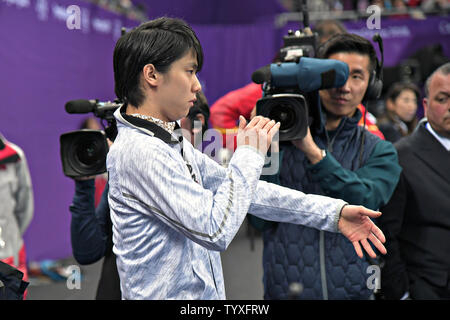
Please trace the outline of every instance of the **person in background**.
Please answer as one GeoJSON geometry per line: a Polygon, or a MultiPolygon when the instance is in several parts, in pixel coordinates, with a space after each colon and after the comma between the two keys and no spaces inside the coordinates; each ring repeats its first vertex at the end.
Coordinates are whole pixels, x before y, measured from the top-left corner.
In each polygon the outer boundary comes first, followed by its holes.
{"type": "MultiPolygon", "coordinates": [[[[34,207],[33,192],[31,179],[26,157],[22,149],[15,144],[8,141],[0,133],[0,201],[1,205],[0,214],[0,260],[5,263],[10,265],[23,273],[23,281],[28,281],[28,272],[26,262],[26,251],[23,236],[29,225],[33,217],[34,207]]],[[[26,298],[26,290],[23,297],[26,298]]]]}
{"type": "Polygon", "coordinates": [[[381,208],[383,215],[378,221],[379,226],[386,233],[388,254],[383,258],[384,262],[381,271],[381,295],[388,299],[450,299],[450,157],[450,63],[446,63],[431,74],[425,84],[425,97],[423,102],[425,117],[414,132],[395,143],[402,171],[396,190],[387,204],[381,208]]]}
{"type": "Polygon", "coordinates": [[[210,111],[209,106],[207,99],[202,91],[196,93],[197,99],[189,110],[188,115],[180,120],[180,126],[183,130],[183,134],[186,139],[196,148],[201,148],[200,151],[203,151],[203,149],[206,145],[206,141],[203,141],[203,137],[205,133],[209,126],[210,111]]]}
{"type": "Polygon", "coordinates": [[[434,10],[440,12],[450,7],[450,4],[448,0],[424,0],[421,5],[422,9],[427,10],[434,10]]]}
{"type": "MultiPolygon", "coordinates": [[[[319,52],[321,58],[335,59],[347,63],[349,67],[349,77],[342,87],[318,91],[320,98],[318,119],[313,119],[321,125],[308,128],[305,138],[280,144],[280,171],[272,179],[283,186],[306,192],[341,198],[350,203],[366,206],[375,210],[387,202],[395,188],[401,169],[398,163],[396,151],[392,144],[377,137],[358,124],[363,115],[358,107],[366,98],[372,78],[376,73],[376,55],[375,50],[369,41],[355,34],[344,33],[335,35],[323,44],[319,52]]],[[[298,299],[373,299],[373,288],[367,287],[367,280],[370,275],[367,268],[377,262],[369,257],[359,260],[352,247],[342,235],[288,223],[260,222],[254,217],[248,216],[252,224],[263,231],[263,239],[264,299],[287,299],[290,295],[290,284],[299,283],[304,287],[302,293],[298,295],[298,299]]]]}
{"type": "MultiPolygon", "coordinates": [[[[218,99],[212,104],[210,121],[213,128],[219,131],[223,136],[223,146],[232,152],[236,147],[237,124],[239,115],[243,115],[247,119],[252,119],[252,112],[255,113],[255,107],[257,102],[262,96],[262,89],[261,85],[252,82],[240,88],[231,91],[218,99]]],[[[331,36],[348,32],[340,22],[333,20],[324,20],[316,24],[313,31],[318,33],[318,46],[327,41],[331,36]]],[[[370,132],[384,139],[383,135],[376,125],[376,118],[367,111],[364,105],[359,104],[358,109],[364,114],[366,114],[365,125],[370,132]]],[[[360,120],[359,125],[364,126],[364,116],[360,120]]],[[[278,54],[272,62],[279,62],[278,54]]]]}
{"type": "Polygon", "coordinates": [[[314,25],[314,32],[317,32],[318,36],[317,41],[318,39],[318,46],[319,46],[324,43],[336,34],[340,34],[348,32],[343,24],[336,20],[323,20],[318,22],[318,23],[314,25]]]}
{"type": "MultiPolygon", "coordinates": [[[[104,185],[99,203],[95,205],[95,197],[97,193],[96,179],[95,175],[90,177],[74,178],[75,184],[75,193],[69,209],[71,213],[71,242],[73,255],[76,261],[82,265],[92,264],[104,258],[96,294],[96,300],[121,300],[120,287],[120,282],[117,270],[116,262],[116,258],[112,250],[113,245],[112,240],[112,226],[108,201],[108,183],[104,185]]],[[[107,144],[111,145],[110,140],[107,144]]]]}
{"type": "MultiPolygon", "coordinates": [[[[107,182],[107,174],[106,173],[95,176],[95,195],[94,202],[96,207],[98,206],[101,200],[102,194],[104,189],[107,182]]],[[[97,118],[91,116],[84,119],[80,127],[80,129],[102,130],[102,128],[97,118]]]]}
{"type": "Polygon", "coordinates": [[[416,114],[418,106],[418,102],[420,95],[419,89],[414,83],[396,83],[389,88],[386,97],[386,111],[384,115],[378,118],[377,125],[387,141],[394,143],[404,136],[411,134],[416,127],[418,122],[416,114]]]}

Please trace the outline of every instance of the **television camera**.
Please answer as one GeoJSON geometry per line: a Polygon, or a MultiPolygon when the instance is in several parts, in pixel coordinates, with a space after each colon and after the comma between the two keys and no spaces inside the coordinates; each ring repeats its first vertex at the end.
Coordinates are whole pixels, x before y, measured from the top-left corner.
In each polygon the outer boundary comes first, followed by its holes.
{"type": "Polygon", "coordinates": [[[316,54],[317,34],[313,34],[309,26],[309,19],[305,1],[299,1],[299,10],[303,15],[304,30],[291,31],[283,38],[284,44],[279,53],[280,61],[265,66],[255,71],[252,75],[252,81],[258,84],[262,84],[263,96],[256,104],[256,114],[264,116],[281,123],[279,134],[279,141],[286,141],[303,138],[306,134],[308,126],[312,124],[315,118],[319,120],[318,97],[318,90],[343,86],[347,80],[349,72],[348,65],[340,61],[329,59],[321,59],[313,58],[316,54]]]}
{"type": "Polygon", "coordinates": [[[117,134],[117,129],[116,122],[113,115],[114,111],[122,105],[118,102],[100,102],[97,100],[73,100],[66,103],[65,108],[67,113],[74,114],[92,113],[101,120],[104,130],[83,129],[65,133],[60,136],[60,151],[64,174],[70,178],[81,177],[97,175],[106,172],[106,157],[109,147],[108,148],[107,137],[113,142],[117,134]],[[104,125],[103,121],[107,121],[107,126],[104,125]]]}

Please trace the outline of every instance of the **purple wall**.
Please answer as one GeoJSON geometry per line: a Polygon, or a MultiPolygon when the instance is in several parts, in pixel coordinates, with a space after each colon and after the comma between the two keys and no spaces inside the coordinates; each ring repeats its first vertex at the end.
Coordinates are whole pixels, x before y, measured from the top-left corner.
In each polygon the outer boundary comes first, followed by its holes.
{"type": "Polygon", "coordinates": [[[141,3],[145,5],[147,13],[150,18],[158,17],[164,15],[181,18],[192,24],[234,24],[253,23],[258,21],[261,17],[274,15],[285,11],[278,0],[228,0],[224,1],[210,0],[168,0],[162,1],[132,0],[136,4],[141,3]]]}
{"type": "MultiPolygon", "coordinates": [[[[35,215],[25,237],[29,260],[53,259],[66,257],[71,254],[69,205],[72,199],[74,188],[74,182],[63,175],[59,152],[59,136],[65,132],[75,130],[84,116],[67,114],[64,110],[64,104],[71,99],[91,99],[114,100],[112,60],[113,49],[120,32],[120,26],[132,27],[138,24],[79,0],[2,0],[0,4],[0,94],[1,98],[0,131],[9,139],[22,147],[28,157],[35,197],[35,215]],[[69,30],[66,26],[65,8],[73,4],[81,6],[81,30],[69,30]]],[[[152,18],[164,14],[183,17],[192,25],[204,47],[205,61],[203,69],[199,76],[210,104],[227,92],[249,83],[252,72],[259,67],[269,63],[281,44],[281,38],[285,30],[274,30],[272,18],[261,18],[271,12],[280,12],[275,3],[265,2],[265,7],[256,7],[261,1],[251,0],[244,2],[231,1],[229,7],[223,7],[225,2],[190,0],[183,1],[153,1],[152,18]],[[232,17],[227,21],[243,23],[245,17],[253,17],[248,24],[225,24],[226,16],[232,17]]],[[[408,51],[438,40],[444,45],[446,54],[450,56],[449,40],[450,24],[448,19],[441,18],[427,21],[398,21],[393,24],[406,24],[410,33],[408,37],[385,37],[386,61],[392,64],[407,56],[408,51]]],[[[353,30],[364,33],[365,23],[347,25],[353,30]]],[[[382,23],[382,30],[389,30],[390,24],[382,23]]]]}
{"type": "Polygon", "coordinates": [[[66,257],[71,254],[70,235],[70,214],[68,209],[74,190],[73,181],[63,175],[59,155],[59,135],[78,128],[82,117],[65,114],[64,105],[68,100],[87,97],[96,97],[100,99],[113,99],[112,51],[117,37],[117,26],[120,34],[120,26],[129,22],[83,2],[70,0],[57,1],[29,1],[29,7],[20,7],[14,3],[8,5],[4,2],[0,2],[0,76],[1,109],[0,122],[0,131],[9,139],[23,148],[28,158],[35,198],[35,210],[34,217],[25,237],[29,260],[66,257]],[[86,15],[88,11],[92,24],[79,30],[70,30],[66,27],[65,8],[78,2],[86,15]]]}

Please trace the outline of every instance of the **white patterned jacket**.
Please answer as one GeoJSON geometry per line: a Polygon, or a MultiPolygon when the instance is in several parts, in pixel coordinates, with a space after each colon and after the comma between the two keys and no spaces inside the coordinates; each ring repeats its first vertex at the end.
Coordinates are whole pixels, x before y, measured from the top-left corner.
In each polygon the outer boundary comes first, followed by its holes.
{"type": "Polygon", "coordinates": [[[225,250],[232,240],[248,212],[264,219],[305,225],[323,230],[336,232],[340,211],[346,202],[318,195],[309,195],[259,180],[265,158],[253,148],[241,146],[237,148],[227,168],[221,166],[199,151],[185,140],[180,143],[178,138],[151,122],[126,115],[124,106],[115,112],[118,129],[118,135],[108,154],[107,165],[109,176],[109,202],[113,227],[113,239],[123,299],[226,299],[219,251],[225,250]]]}

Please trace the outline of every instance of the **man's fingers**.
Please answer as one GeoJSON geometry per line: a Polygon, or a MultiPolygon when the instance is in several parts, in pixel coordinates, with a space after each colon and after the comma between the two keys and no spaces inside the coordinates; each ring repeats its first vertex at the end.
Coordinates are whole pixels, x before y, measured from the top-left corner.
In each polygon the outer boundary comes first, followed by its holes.
{"type": "Polygon", "coordinates": [[[254,127],[258,129],[264,129],[267,131],[269,131],[272,127],[276,125],[276,122],[273,120],[269,120],[271,119],[261,116],[257,116],[250,120],[251,121],[247,124],[247,128],[249,128],[249,129],[254,127]]]}
{"type": "Polygon", "coordinates": [[[368,216],[372,218],[378,218],[382,213],[378,211],[376,211],[363,207],[361,207],[360,213],[364,215],[368,216]]]}
{"type": "Polygon", "coordinates": [[[386,254],[387,252],[386,248],[384,246],[378,238],[371,233],[368,238],[381,254],[386,254]]]}
{"type": "Polygon", "coordinates": [[[266,125],[262,128],[268,132],[270,131],[272,127],[276,125],[276,122],[273,120],[268,119],[269,121],[265,124],[266,125]]]}
{"type": "Polygon", "coordinates": [[[374,224],[373,225],[371,231],[375,236],[376,237],[383,243],[387,242],[383,232],[374,224]]]}
{"type": "Polygon", "coordinates": [[[252,145],[263,153],[266,153],[268,148],[271,143],[273,138],[280,128],[280,124],[275,122],[275,121],[265,117],[257,116],[253,118],[247,125],[244,116],[240,116],[239,128],[238,141],[238,145],[252,145]]]}
{"type": "Polygon", "coordinates": [[[269,134],[272,139],[279,130],[281,125],[281,124],[282,123],[278,122],[274,124],[271,128],[268,133],[269,134]]]}
{"type": "Polygon", "coordinates": [[[261,117],[261,118],[257,124],[256,123],[255,128],[260,129],[266,128],[265,127],[268,122],[270,122],[270,119],[265,117],[261,117]]]}
{"type": "Polygon", "coordinates": [[[363,255],[362,250],[358,241],[353,241],[352,243],[357,254],[360,258],[363,258],[363,255]]]}
{"type": "MultiPolygon", "coordinates": [[[[361,239],[360,241],[356,241],[352,242],[352,243],[357,254],[360,258],[363,258],[363,253],[362,251],[361,244],[364,249],[369,255],[370,257],[375,258],[377,257],[376,253],[375,253],[367,239],[361,239]]],[[[384,246],[376,236],[372,233],[367,237],[380,252],[382,254],[386,254],[387,252],[386,248],[384,246]]]]}
{"type": "Polygon", "coordinates": [[[376,258],[376,253],[375,253],[367,240],[368,239],[363,239],[362,238],[361,243],[365,250],[369,255],[370,257],[375,258],[376,258]]]}
{"type": "Polygon", "coordinates": [[[241,115],[239,117],[240,122],[239,120],[239,130],[243,130],[245,127],[247,123],[245,118],[241,115]]]}
{"type": "Polygon", "coordinates": [[[261,116],[257,116],[250,120],[250,121],[247,125],[246,127],[249,129],[255,127],[260,121],[263,117],[261,116]]]}

